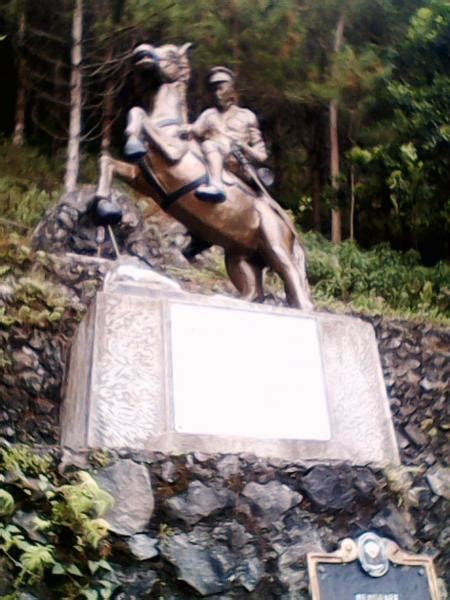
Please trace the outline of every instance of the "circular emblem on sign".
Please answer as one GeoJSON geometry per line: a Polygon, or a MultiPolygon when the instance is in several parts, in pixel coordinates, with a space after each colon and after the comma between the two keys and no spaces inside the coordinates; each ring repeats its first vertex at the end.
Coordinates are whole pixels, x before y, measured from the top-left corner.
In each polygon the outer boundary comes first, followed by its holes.
{"type": "Polygon", "coordinates": [[[358,538],[358,551],[359,559],[362,569],[369,575],[373,577],[381,577],[387,573],[389,566],[389,562],[387,558],[384,543],[382,539],[374,533],[369,532],[362,535],[358,538]]]}

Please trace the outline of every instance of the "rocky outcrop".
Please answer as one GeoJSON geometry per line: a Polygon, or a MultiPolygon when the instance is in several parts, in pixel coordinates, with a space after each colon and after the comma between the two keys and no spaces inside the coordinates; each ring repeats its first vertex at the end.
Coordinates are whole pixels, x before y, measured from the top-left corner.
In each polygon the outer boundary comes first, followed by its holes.
{"type": "MultiPolygon", "coordinates": [[[[443,525],[448,519],[448,504],[442,495],[448,492],[441,472],[438,482],[432,479],[426,489],[428,501],[414,503],[411,491],[418,487],[420,473],[389,472],[345,464],[313,465],[266,460],[248,455],[208,455],[194,454],[171,456],[155,453],[145,454],[121,451],[101,457],[101,468],[97,453],[64,455],[64,471],[81,465],[97,467],[96,480],[116,498],[115,512],[106,515],[115,534],[111,536],[108,560],[114,571],[115,597],[125,600],[162,597],[183,600],[199,597],[238,599],[309,599],[306,558],[307,552],[328,552],[334,550],[343,537],[356,537],[371,529],[392,539],[406,550],[433,555],[443,588],[450,566],[448,551],[449,531],[443,525]],[[225,470],[224,465],[233,465],[233,469],[225,470]]],[[[18,525],[23,526],[25,514],[18,525]]]]}
{"type": "MultiPolygon", "coordinates": [[[[79,190],[65,194],[61,198],[57,205],[50,208],[33,233],[32,242],[34,248],[54,253],[62,253],[73,252],[78,254],[95,256],[99,253],[105,258],[115,259],[115,253],[111,237],[104,227],[99,227],[96,222],[95,209],[95,188],[91,186],[85,186],[79,190]]],[[[160,244],[157,229],[144,226],[142,213],[129,197],[115,190],[112,193],[112,200],[121,208],[123,216],[120,224],[114,225],[113,230],[121,251],[137,256],[152,266],[156,266],[161,260],[160,244]]]]}

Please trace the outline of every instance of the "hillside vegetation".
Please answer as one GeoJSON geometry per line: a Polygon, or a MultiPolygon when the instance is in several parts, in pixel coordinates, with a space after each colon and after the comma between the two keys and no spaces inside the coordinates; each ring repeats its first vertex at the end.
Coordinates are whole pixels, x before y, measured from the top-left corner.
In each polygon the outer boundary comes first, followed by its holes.
{"type": "MultiPolygon", "coordinates": [[[[389,314],[406,318],[424,318],[450,323],[450,265],[442,260],[433,267],[423,267],[419,254],[413,250],[403,253],[392,250],[388,244],[381,244],[370,250],[362,250],[355,242],[347,241],[340,244],[331,243],[318,233],[309,232],[302,234],[308,260],[308,274],[317,307],[324,309],[359,312],[370,314],[389,314]]],[[[46,260],[42,252],[34,253],[29,246],[29,236],[49,205],[56,201],[61,191],[61,168],[57,157],[46,156],[33,147],[25,147],[20,154],[4,140],[0,147],[0,172],[9,174],[0,176],[0,205],[1,209],[0,230],[0,281],[9,292],[0,309],[2,325],[14,322],[49,322],[60,317],[68,307],[55,287],[45,282],[44,271],[38,266],[46,260]],[[29,309],[20,308],[22,303],[28,304],[29,309]]],[[[226,277],[220,255],[215,255],[214,259],[207,261],[200,275],[199,268],[187,266],[182,274],[179,269],[173,269],[170,274],[185,281],[196,281],[207,290],[210,285],[219,286],[226,277]]],[[[92,157],[86,160],[86,181],[93,181],[95,176],[95,161],[92,157]]],[[[269,288],[275,293],[281,290],[280,282],[273,276],[269,276],[269,288]]]]}

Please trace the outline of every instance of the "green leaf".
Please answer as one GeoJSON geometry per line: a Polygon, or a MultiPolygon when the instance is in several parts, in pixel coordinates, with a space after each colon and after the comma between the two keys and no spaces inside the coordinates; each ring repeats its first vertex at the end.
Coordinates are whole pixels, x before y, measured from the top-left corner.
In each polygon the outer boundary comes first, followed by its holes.
{"type": "Polygon", "coordinates": [[[401,146],[400,149],[403,155],[407,157],[411,162],[413,162],[417,161],[417,151],[415,147],[412,143],[408,143],[401,146]]]}
{"type": "Polygon", "coordinates": [[[110,589],[106,587],[105,587],[101,590],[100,591],[100,596],[105,600],[109,600],[111,597],[112,593],[112,589],[110,589]]]}
{"type": "Polygon", "coordinates": [[[88,560],[88,566],[91,573],[94,574],[96,573],[100,566],[98,561],[94,561],[88,560]]]}
{"type": "Polygon", "coordinates": [[[83,577],[83,574],[77,566],[73,564],[70,564],[66,569],[67,573],[69,573],[76,576],[83,577]]]}
{"type": "Polygon", "coordinates": [[[99,567],[100,567],[105,570],[112,572],[113,570],[112,566],[104,559],[101,559],[98,563],[99,567]]]}
{"type": "Polygon", "coordinates": [[[87,600],[98,600],[99,596],[97,591],[95,590],[89,589],[85,589],[87,590],[83,590],[80,592],[80,596],[84,596],[87,600]]]}
{"type": "Polygon", "coordinates": [[[49,520],[40,518],[40,517],[36,515],[33,519],[34,528],[32,529],[40,531],[45,531],[51,528],[52,524],[53,523],[49,520]]]}
{"type": "Polygon", "coordinates": [[[27,574],[34,576],[33,578],[40,580],[43,577],[44,571],[48,566],[56,564],[53,554],[54,546],[44,546],[22,542],[19,547],[25,550],[20,557],[20,561],[22,566],[21,577],[27,574]]]}
{"type": "Polygon", "coordinates": [[[54,567],[53,565],[52,574],[55,575],[62,575],[66,573],[66,570],[63,564],[59,563],[55,563],[54,567]]]}
{"type": "Polygon", "coordinates": [[[9,533],[14,534],[21,534],[21,530],[15,525],[8,525],[6,529],[9,533]]]}
{"type": "Polygon", "coordinates": [[[13,496],[10,493],[3,489],[0,489],[0,516],[6,516],[10,515],[14,512],[15,508],[15,504],[13,496]]]}

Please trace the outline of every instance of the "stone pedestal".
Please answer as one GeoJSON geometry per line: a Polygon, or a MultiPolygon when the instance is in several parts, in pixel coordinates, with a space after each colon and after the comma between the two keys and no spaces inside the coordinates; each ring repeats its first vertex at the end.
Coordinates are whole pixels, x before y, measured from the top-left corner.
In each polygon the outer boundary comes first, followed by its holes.
{"type": "Polygon", "coordinates": [[[248,303],[223,297],[201,296],[182,292],[177,285],[147,270],[128,265],[119,265],[106,282],[79,328],[72,350],[66,394],[62,414],[62,444],[73,449],[90,447],[121,448],[178,453],[193,451],[216,453],[250,452],[259,455],[298,461],[348,460],[358,465],[398,463],[398,453],[372,325],[355,318],[317,313],[307,314],[297,310],[248,303]]]}

